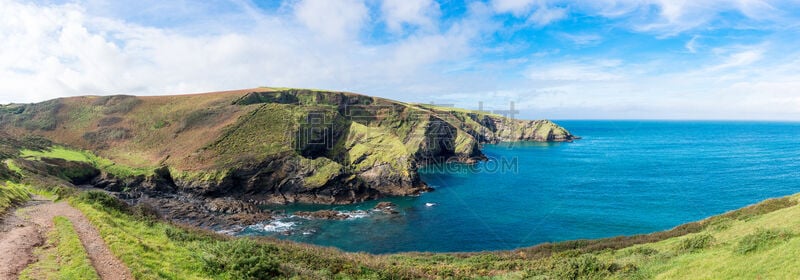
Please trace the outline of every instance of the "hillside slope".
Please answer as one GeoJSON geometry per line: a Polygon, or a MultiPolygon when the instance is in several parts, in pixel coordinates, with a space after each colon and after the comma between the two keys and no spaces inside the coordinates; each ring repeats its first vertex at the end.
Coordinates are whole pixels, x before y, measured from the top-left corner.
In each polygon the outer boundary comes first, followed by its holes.
{"type": "MultiPolygon", "coordinates": [[[[578,240],[545,244],[509,251],[466,253],[408,253],[381,255],[342,252],[335,249],[266,238],[235,238],[163,221],[139,206],[128,206],[103,192],[91,191],[67,198],[71,204],[82,211],[97,229],[113,254],[121,259],[137,279],[793,279],[800,272],[795,264],[800,250],[800,218],[799,195],[769,200],[697,222],[685,224],[665,232],[591,240],[578,240]]],[[[25,173],[26,178],[34,174],[25,173]]]]}
{"type": "MultiPolygon", "coordinates": [[[[411,195],[430,190],[417,174],[417,168],[426,164],[448,161],[471,163],[485,158],[480,149],[480,144],[507,141],[570,141],[575,138],[565,129],[547,120],[533,121],[514,120],[490,113],[426,105],[405,103],[351,93],[290,89],[257,88],[246,90],[188,95],[141,97],[129,96],[89,96],[57,99],[35,104],[13,104],[0,107],[0,129],[14,136],[38,135],[75,150],[90,151],[103,159],[100,165],[93,154],[85,159],[98,169],[94,177],[77,179],[76,184],[89,184],[112,191],[126,191],[128,198],[146,197],[169,198],[174,194],[187,194],[202,200],[222,198],[223,207],[235,212],[252,207],[240,204],[287,203],[299,202],[308,203],[347,204],[386,196],[411,195]]],[[[59,158],[58,152],[38,156],[59,158]]]]}

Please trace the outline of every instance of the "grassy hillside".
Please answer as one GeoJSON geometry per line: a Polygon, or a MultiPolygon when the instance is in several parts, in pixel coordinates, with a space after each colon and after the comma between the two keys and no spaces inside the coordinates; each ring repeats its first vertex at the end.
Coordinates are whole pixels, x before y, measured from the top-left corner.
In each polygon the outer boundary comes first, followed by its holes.
{"type": "MultiPolygon", "coordinates": [[[[409,253],[382,255],[347,253],[334,249],[266,238],[234,238],[161,220],[147,205],[130,206],[103,192],[84,192],[79,194],[50,187],[54,182],[46,177],[23,169],[22,179],[27,185],[17,183],[11,184],[25,193],[58,192],[62,198],[69,197],[71,204],[82,211],[97,228],[113,253],[121,259],[138,279],[258,279],[273,278],[320,279],[400,279],[436,278],[555,279],[724,279],[735,278],[788,279],[800,273],[794,264],[800,251],[800,194],[771,200],[700,221],[679,226],[671,230],[652,234],[592,240],[579,240],[540,245],[511,251],[472,253],[409,253]]],[[[57,224],[57,230],[51,237],[59,246],[40,253],[46,260],[28,269],[27,275],[33,277],[45,275],[93,274],[85,265],[85,259],[76,248],[69,226],[57,224]]]]}
{"type": "MultiPolygon", "coordinates": [[[[577,240],[506,251],[457,254],[411,253],[380,255],[341,252],[335,249],[265,238],[233,238],[160,219],[156,211],[144,204],[131,206],[103,192],[78,192],[69,183],[88,169],[123,176],[149,176],[137,172],[148,170],[134,164],[120,164],[99,152],[50,145],[47,139],[7,135],[0,141],[5,173],[0,175],[2,190],[14,188],[13,192],[0,192],[0,197],[15,197],[14,201],[24,200],[30,192],[47,193],[70,200],[71,204],[82,211],[97,228],[113,253],[121,259],[138,279],[253,279],[278,278],[313,279],[409,279],[430,278],[451,279],[474,278],[517,279],[725,279],[732,278],[789,279],[800,274],[795,264],[800,253],[800,194],[772,200],[662,232],[652,234],[592,240],[577,240]]],[[[69,226],[61,221],[51,239],[58,249],[39,253],[47,260],[26,271],[29,277],[68,275],[94,275],[77,248],[69,226]]],[[[396,134],[414,135],[415,129],[388,130],[381,125],[369,125],[348,121],[347,138],[332,149],[346,149],[366,161],[382,155],[369,154],[369,146],[388,142],[402,152],[396,134]]],[[[300,163],[320,172],[306,174],[312,188],[331,178],[323,176],[345,172],[342,158],[319,157],[305,159],[300,163]]],[[[233,127],[246,123],[236,123],[223,130],[220,135],[239,133],[233,127]]],[[[202,180],[216,180],[226,176],[204,173],[202,180]]],[[[202,176],[190,171],[182,171],[185,176],[202,176]]],[[[389,118],[382,118],[384,122],[395,123],[389,118]]],[[[270,103],[262,106],[287,106],[270,103]]],[[[247,114],[262,116],[254,110],[247,114]]],[[[220,147],[234,148],[227,144],[220,147]]],[[[301,153],[294,149],[289,153],[301,153]]]]}
{"type": "Polygon", "coordinates": [[[90,163],[102,172],[101,185],[111,185],[118,189],[181,191],[207,196],[230,196],[252,201],[275,203],[299,202],[322,203],[351,203],[382,196],[415,194],[429,189],[417,174],[417,166],[448,160],[471,162],[482,159],[480,144],[504,141],[569,141],[574,138],[567,130],[549,121],[526,121],[509,119],[485,112],[406,103],[351,93],[292,89],[257,88],[245,90],[202,94],[166,96],[89,96],[57,99],[35,104],[15,104],[0,106],[0,129],[17,138],[32,135],[43,137],[81,154],[71,156],[62,148],[41,152],[27,152],[23,157],[32,158],[45,156],[90,163]]]}
{"type": "Polygon", "coordinates": [[[142,279],[242,279],[266,276],[284,278],[298,277],[302,279],[351,278],[390,279],[491,277],[501,279],[601,279],[606,278],[617,279],[727,279],[736,278],[787,279],[800,273],[795,265],[800,248],[800,206],[797,205],[800,195],[766,201],[756,205],[679,227],[671,231],[639,236],[563,242],[510,251],[458,254],[409,253],[385,255],[346,253],[333,249],[270,239],[234,239],[195,229],[168,224],[142,214],[101,193],[86,193],[73,200],[73,204],[85,212],[99,229],[114,253],[130,266],[135,275],[142,279]]]}

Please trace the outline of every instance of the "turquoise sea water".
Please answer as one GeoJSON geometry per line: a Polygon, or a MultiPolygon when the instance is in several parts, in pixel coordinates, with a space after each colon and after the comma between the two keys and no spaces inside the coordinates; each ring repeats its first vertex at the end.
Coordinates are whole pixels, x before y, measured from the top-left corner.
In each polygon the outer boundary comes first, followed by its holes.
{"type": "Polygon", "coordinates": [[[654,232],[742,207],[766,199],[800,192],[800,123],[754,122],[624,121],[560,121],[559,123],[584,139],[569,143],[515,143],[485,146],[483,151],[492,160],[469,167],[464,165],[432,166],[423,171],[423,180],[437,190],[420,196],[383,199],[399,205],[400,215],[390,215],[369,211],[378,201],[346,206],[320,206],[296,205],[280,208],[288,213],[286,217],[245,228],[240,235],[265,235],[355,251],[378,253],[413,251],[453,252],[510,249],[535,245],[539,243],[584,238],[596,238],[654,232]],[[351,219],[340,221],[307,220],[290,216],[294,210],[336,209],[352,215],[351,219]]]}

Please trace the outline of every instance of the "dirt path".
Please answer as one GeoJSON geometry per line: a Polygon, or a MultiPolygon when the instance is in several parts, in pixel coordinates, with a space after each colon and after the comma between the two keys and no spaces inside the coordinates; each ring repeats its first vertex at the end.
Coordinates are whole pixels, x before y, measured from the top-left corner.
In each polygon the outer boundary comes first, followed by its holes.
{"type": "Polygon", "coordinates": [[[92,264],[102,279],[134,279],[125,265],[112,254],[97,231],[80,211],[72,207],[68,203],[63,201],[55,203],[40,197],[35,197],[24,206],[6,215],[0,223],[0,279],[16,279],[21,271],[31,263],[36,261],[32,254],[34,248],[43,244],[45,234],[53,227],[53,217],[62,215],[71,221],[80,240],[89,256],[92,264]]]}

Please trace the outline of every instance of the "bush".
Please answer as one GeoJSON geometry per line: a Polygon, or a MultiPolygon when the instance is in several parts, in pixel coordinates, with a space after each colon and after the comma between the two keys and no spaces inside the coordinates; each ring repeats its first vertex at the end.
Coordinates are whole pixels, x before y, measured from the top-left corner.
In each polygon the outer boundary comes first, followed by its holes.
{"type": "Polygon", "coordinates": [[[678,247],[678,251],[684,251],[693,252],[698,251],[711,246],[715,239],[712,235],[706,234],[702,234],[694,236],[682,240],[678,247]]]}
{"type": "Polygon", "coordinates": [[[204,264],[204,269],[211,273],[226,274],[233,279],[270,279],[280,276],[279,264],[274,255],[277,252],[277,248],[271,245],[261,244],[249,239],[240,238],[230,241],[219,241],[203,246],[201,259],[204,264]]]}
{"type": "Polygon", "coordinates": [[[726,218],[745,221],[757,216],[793,206],[798,204],[798,200],[791,197],[784,197],[780,198],[766,200],[760,203],[726,213],[714,218],[719,219],[726,218]]]}
{"type": "Polygon", "coordinates": [[[150,204],[141,202],[130,208],[131,215],[138,220],[149,221],[156,221],[162,218],[157,209],[150,204]]]}
{"type": "Polygon", "coordinates": [[[193,111],[186,114],[185,118],[178,125],[176,132],[177,133],[196,128],[213,126],[219,122],[219,120],[227,118],[230,114],[230,112],[224,110],[218,109],[201,109],[193,111]]]}
{"type": "Polygon", "coordinates": [[[637,247],[629,251],[629,255],[634,255],[634,254],[638,255],[649,256],[654,255],[659,253],[659,251],[655,249],[645,246],[640,246],[642,247],[637,247]]]}
{"type": "Polygon", "coordinates": [[[99,206],[105,210],[114,210],[122,212],[128,212],[129,206],[123,201],[104,192],[100,191],[93,191],[82,192],[78,197],[78,200],[90,204],[94,205],[99,206]]]}
{"type": "Polygon", "coordinates": [[[128,139],[132,137],[132,134],[130,130],[124,128],[110,127],[102,128],[97,131],[87,132],[82,135],[83,139],[92,144],[102,146],[111,141],[115,141],[128,139]]]}
{"type": "Polygon", "coordinates": [[[786,229],[768,229],[759,228],[755,232],[745,236],[740,240],[734,250],[739,254],[746,254],[767,248],[788,240],[794,236],[794,233],[786,229]]]}
{"type": "Polygon", "coordinates": [[[206,242],[226,240],[226,236],[220,235],[213,231],[181,224],[173,224],[170,226],[165,228],[165,234],[170,240],[180,242],[190,242],[199,241],[206,242]]]}
{"type": "Polygon", "coordinates": [[[601,278],[619,269],[619,267],[615,264],[609,264],[601,262],[594,256],[587,254],[576,257],[563,259],[556,263],[552,272],[557,279],[590,279],[601,278]]]}
{"type": "Polygon", "coordinates": [[[136,96],[121,95],[117,95],[113,96],[106,96],[98,98],[92,105],[99,106],[104,106],[103,113],[107,115],[118,113],[122,113],[123,114],[129,112],[139,104],[142,102],[136,96]]]}

